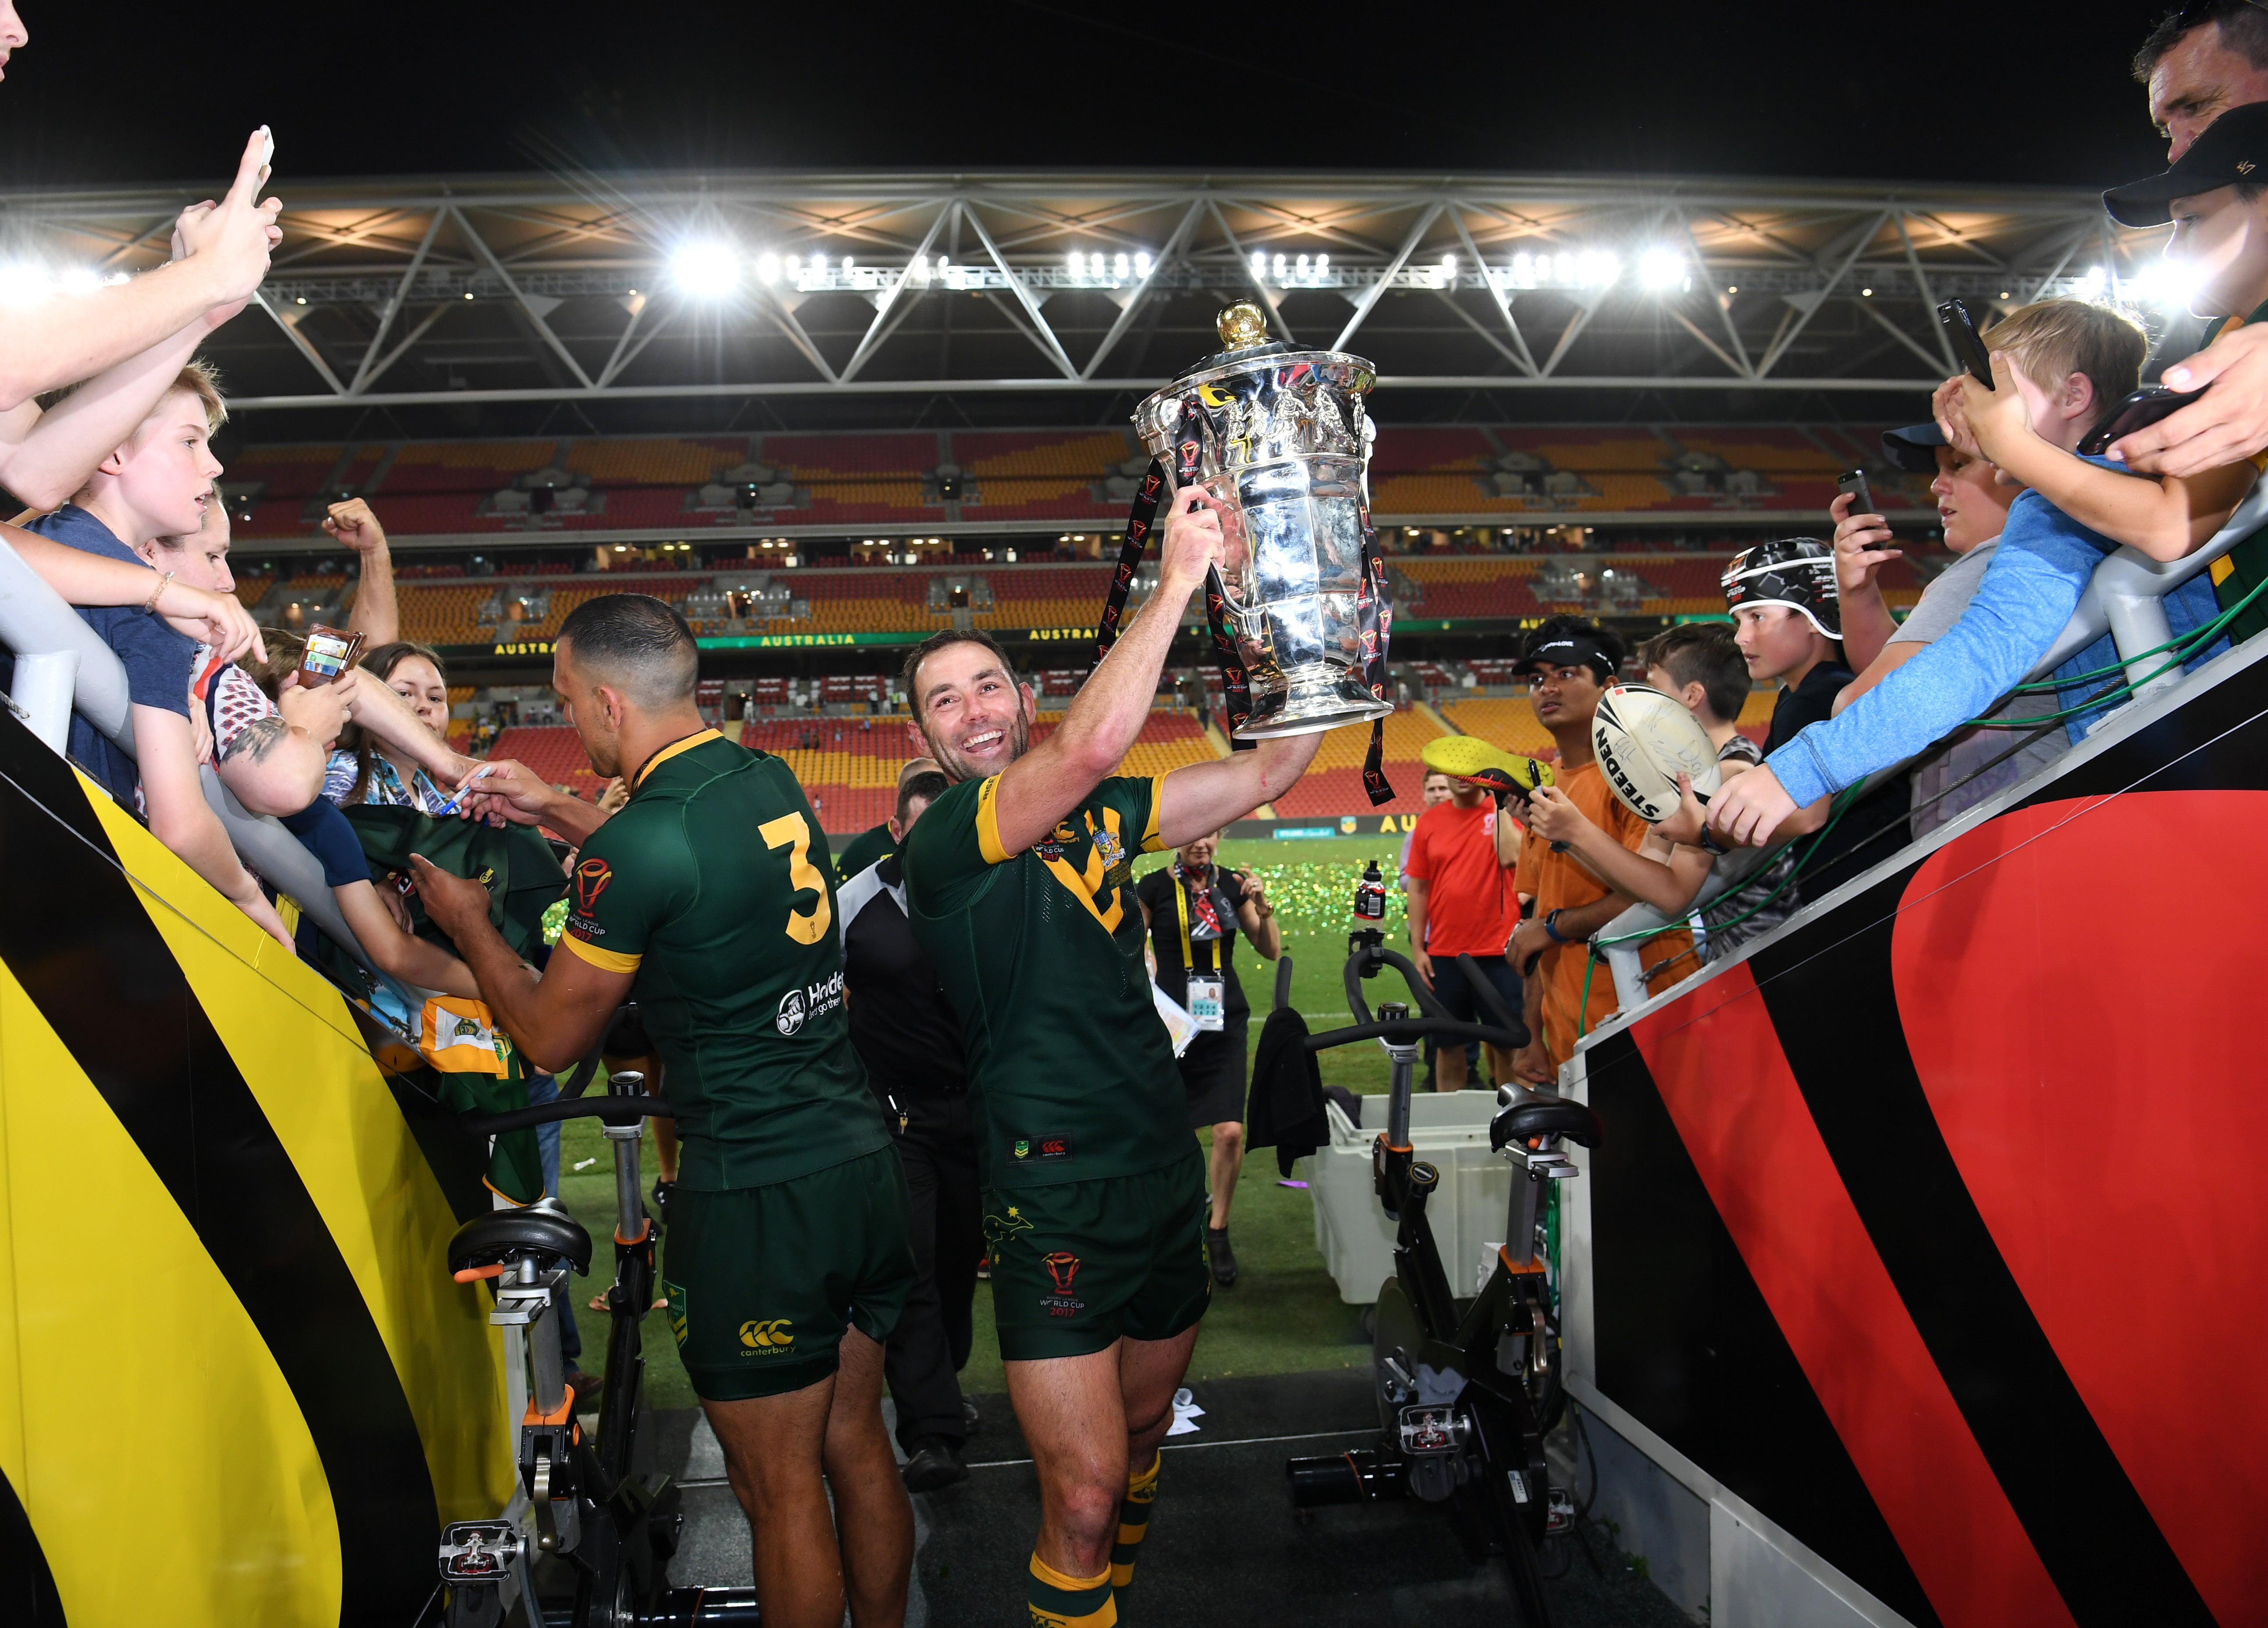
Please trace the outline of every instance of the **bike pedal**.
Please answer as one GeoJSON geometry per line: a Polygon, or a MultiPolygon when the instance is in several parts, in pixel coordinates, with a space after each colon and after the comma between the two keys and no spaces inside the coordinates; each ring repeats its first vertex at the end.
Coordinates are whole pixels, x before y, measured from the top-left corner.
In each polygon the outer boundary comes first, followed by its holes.
{"type": "Polygon", "coordinates": [[[439,1547],[439,1570],[442,1580],[452,1584],[492,1583],[507,1575],[522,1551],[523,1535],[513,1522],[499,1519],[453,1522],[446,1529],[439,1547]]]}

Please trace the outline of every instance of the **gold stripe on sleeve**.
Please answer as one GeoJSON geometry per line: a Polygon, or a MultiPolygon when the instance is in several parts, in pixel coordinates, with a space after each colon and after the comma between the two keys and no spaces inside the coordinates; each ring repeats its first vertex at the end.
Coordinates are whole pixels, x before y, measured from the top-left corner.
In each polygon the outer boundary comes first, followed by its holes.
{"type": "Polygon", "coordinates": [[[976,823],[981,854],[988,865],[1004,864],[1012,857],[1005,848],[999,833],[995,799],[999,777],[996,775],[986,779],[980,786],[976,823]]]}
{"type": "Polygon", "coordinates": [[[568,949],[596,968],[608,972],[621,974],[634,973],[641,964],[642,957],[608,950],[585,943],[570,934],[563,933],[559,940],[560,947],[568,949]]]}
{"type": "Polygon", "coordinates": [[[1164,790],[1167,775],[1161,773],[1152,779],[1150,804],[1147,820],[1139,846],[1139,851],[1152,852],[1162,851],[1166,846],[1159,834],[1164,790]]]}

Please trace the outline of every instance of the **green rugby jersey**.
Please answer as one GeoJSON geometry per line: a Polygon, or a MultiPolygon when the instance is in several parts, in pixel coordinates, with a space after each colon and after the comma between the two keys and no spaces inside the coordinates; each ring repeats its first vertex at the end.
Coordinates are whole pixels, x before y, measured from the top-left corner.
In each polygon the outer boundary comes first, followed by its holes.
{"type": "Polygon", "coordinates": [[[1042,842],[1013,856],[1002,851],[992,801],[997,777],[957,785],[922,814],[902,848],[909,920],[959,1016],[977,1106],[978,1142],[987,1183],[1004,1190],[1145,1173],[1188,1156],[1191,1145],[1181,1080],[1142,957],[1145,933],[1130,881],[1132,854],[1160,848],[1156,822],[1162,778],[1107,778],[1042,842]]]}
{"type": "Polygon", "coordinates": [[[889,1145],[889,1133],[848,1040],[841,955],[826,844],[798,782],[781,759],[742,748],[710,729],[662,749],[639,770],[631,799],[583,844],[560,948],[610,971],[635,973],[632,993],[665,1066],[663,1086],[684,1140],[680,1179],[689,1191],[768,1185],[832,1166],[889,1145]]]}

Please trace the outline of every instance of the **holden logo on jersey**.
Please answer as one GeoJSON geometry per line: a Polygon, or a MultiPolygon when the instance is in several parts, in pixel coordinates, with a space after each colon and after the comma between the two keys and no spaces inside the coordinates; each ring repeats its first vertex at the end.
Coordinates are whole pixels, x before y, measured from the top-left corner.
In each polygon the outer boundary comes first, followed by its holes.
{"type": "Polygon", "coordinates": [[[843,973],[839,969],[827,979],[792,991],[783,998],[776,1021],[779,1032],[784,1036],[792,1036],[803,1027],[807,1019],[815,1019],[838,1008],[842,1003],[844,983],[843,973]]]}
{"type": "Polygon", "coordinates": [[[591,858],[582,861],[575,873],[575,887],[578,913],[585,916],[592,914],[600,897],[613,879],[609,863],[602,858],[591,858]]]}

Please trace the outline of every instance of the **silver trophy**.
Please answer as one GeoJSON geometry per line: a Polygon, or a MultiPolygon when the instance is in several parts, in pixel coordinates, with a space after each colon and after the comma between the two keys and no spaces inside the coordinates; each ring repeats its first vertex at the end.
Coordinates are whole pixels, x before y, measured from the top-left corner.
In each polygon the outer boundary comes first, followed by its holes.
{"type": "Polygon", "coordinates": [[[1222,576],[1229,628],[1249,676],[1251,711],[1235,736],[1252,740],[1318,732],[1384,717],[1394,710],[1362,680],[1365,651],[1358,609],[1366,503],[1366,469],[1370,434],[1361,399],[1375,381],[1371,364],[1348,353],[1298,350],[1269,340],[1263,313],[1248,303],[1230,306],[1218,320],[1224,350],[1145,400],[1133,416],[1141,441],[1170,471],[1194,467],[1200,483],[1225,505],[1222,576]]]}

